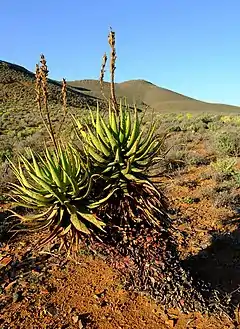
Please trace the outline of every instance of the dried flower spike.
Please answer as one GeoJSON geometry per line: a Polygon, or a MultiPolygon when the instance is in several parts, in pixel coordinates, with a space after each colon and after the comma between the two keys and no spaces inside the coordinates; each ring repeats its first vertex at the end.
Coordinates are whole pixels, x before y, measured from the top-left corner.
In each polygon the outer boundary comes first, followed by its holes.
{"type": "Polygon", "coordinates": [[[116,43],[115,37],[115,33],[110,27],[110,32],[108,36],[108,42],[111,48],[110,65],[110,69],[111,83],[110,81],[111,97],[112,105],[116,114],[118,114],[118,110],[116,97],[115,90],[115,71],[116,67],[115,65],[117,57],[116,54],[115,41],[116,43]]]}
{"type": "Polygon", "coordinates": [[[57,145],[54,134],[52,123],[50,117],[48,106],[48,97],[47,80],[48,74],[49,72],[47,67],[47,63],[44,55],[42,54],[40,58],[40,61],[41,65],[36,64],[36,74],[35,72],[36,82],[35,89],[37,94],[36,98],[38,106],[42,120],[50,137],[51,138],[54,145],[55,149],[57,149],[57,145]],[[47,120],[44,119],[43,110],[42,111],[41,100],[41,96],[43,96],[44,107],[46,112],[47,120]]]}

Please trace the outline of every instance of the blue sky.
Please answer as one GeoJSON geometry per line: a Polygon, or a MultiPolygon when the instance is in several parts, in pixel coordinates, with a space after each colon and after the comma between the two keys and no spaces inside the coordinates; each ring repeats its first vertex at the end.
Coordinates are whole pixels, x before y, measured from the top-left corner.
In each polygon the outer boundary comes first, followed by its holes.
{"type": "Polygon", "coordinates": [[[110,25],[116,31],[117,53],[118,57],[117,61],[116,80],[119,82],[131,79],[144,79],[163,87],[176,91],[195,98],[207,101],[240,105],[240,0],[234,0],[122,0],[90,0],[86,1],[76,0],[43,0],[39,1],[31,0],[1,0],[0,23],[1,36],[0,51],[0,59],[21,65],[33,71],[40,54],[44,53],[48,62],[51,78],[56,79],[66,78],[70,80],[98,78],[103,52],[109,50],[107,39],[110,25]]]}

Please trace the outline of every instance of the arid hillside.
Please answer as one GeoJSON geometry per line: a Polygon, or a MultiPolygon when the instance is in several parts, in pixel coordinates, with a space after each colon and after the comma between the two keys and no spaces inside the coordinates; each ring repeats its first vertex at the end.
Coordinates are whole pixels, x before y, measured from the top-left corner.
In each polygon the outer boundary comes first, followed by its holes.
{"type": "MultiPolygon", "coordinates": [[[[143,80],[131,80],[120,83],[116,83],[116,93],[118,97],[125,97],[129,103],[135,103],[140,107],[144,105],[147,105],[160,113],[185,112],[214,112],[218,113],[225,112],[240,112],[240,108],[239,107],[221,104],[214,104],[196,100],[186,96],[170,90],[156,86],[150,82],[143,80]]],[[[95,80],[80,80],[78,81],[70,81],[67,83],[87,95],[101,98],[102,96],[99,81],[95,80]]],[[[109,83],[104,83],[104,92],[107,98],[109,95],[109,83]]]]}

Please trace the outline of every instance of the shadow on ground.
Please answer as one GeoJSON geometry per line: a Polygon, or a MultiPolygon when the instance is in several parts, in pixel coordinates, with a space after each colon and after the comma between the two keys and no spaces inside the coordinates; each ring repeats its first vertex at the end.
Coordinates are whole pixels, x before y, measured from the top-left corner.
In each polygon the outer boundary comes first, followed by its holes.
{"type": "MultiPolygon", "coordinates": [[[[14,241],[21,240],[23,237],[27,232],[27,230],[23,230],[24,227],[22,227],[22,231],[20,225],[20,220],[11,216],[13,215],[9,210],[5,210],[1,211],[0,209],[0,247],[1,245],[2,244],[7,243],[7,244],[14,241]],[[17,232],[17,228],[18,226],[18,230],[17,232]]],[[[26,210],[19,207],[19,208],[14,209],[15,211],[20,213],[24,215],[25,214],[27,214],[26,210]]]]}
{"type": "MultiPolygon", "coordinates": [[[[239,228],[231,232],[212,232],[212,241],[211,245],[194,256],[192,256],[183,261],[183,266],[189,269],[192,275],[195,280],[203,280],[210,283],[213,290],[215,289],[221,292],[221,296],[223,296],[223,303],[228,302],[227,299],[231,296],[231,303],[233,308],[236,308],[240,302],[240,224],[239,228]]],[[[240,222],[240,217],[231,219],[233,223],[240,222]]],[[[226,222],[225,224],[230,224],[226,222]]]]}
{"type": "Polygon", "coordinates": [[[12,235],[9,231],[11,227],[11,223],[8,219],[8,217],[12,214],[8,211],[0,211],[0,244],[7,241],[12,235]]]}

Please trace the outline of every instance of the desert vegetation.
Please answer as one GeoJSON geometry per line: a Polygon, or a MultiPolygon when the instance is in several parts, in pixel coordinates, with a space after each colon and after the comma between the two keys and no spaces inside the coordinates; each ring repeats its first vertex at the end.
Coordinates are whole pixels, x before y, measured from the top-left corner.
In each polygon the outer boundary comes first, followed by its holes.
{"type": "MultiPolygon", "coordinates": [[[[46,58],[42,55],[34,76],[22,69],[14,77],[8,64],[2,63],[0,68],[3,72],[0,111],[0,176],[1,226],[0,230],[1,254],[1,289],[0,306],[3,317],[2,328],[39,327],[39,323],[44,322],[43,328],[111,328],[111,311],[114,316],[113,327],[129,328],[117,313],[139,312],[131,327],[164,328],[172,327],[185,328],[192,321],[191,328],[205,328],[210,324],[210,328],[233,328],[238,321],[239,287],[238,272],[221,273],[214,278],[209,274],[216,259],[208,260],[209,273],[204,267],[204,257],[216,257],[215,245],[220,246],[231,235],[235,245],[238,226],[236,221],[239,203],[240,169],[239,165],[240,147],[239,133],[240,119],[234,107],[234,113],[187,111],[192,101],[179,113],[164,113],[138,100],[137,104],[128,103],[126,98],[118,96],[115,75],[116,64],[115,33],[111,30],[108,37],[110,49],[110,84],[104,84],[104,76],[108,61],[107,54],[103,56],[99,85],[100,92],[90,96],[76,89],[81,87],[76,81],[69,86],[65,79],[60,83],[49,80],[46,58]],[[56,280],[68,282],[64,289],[77,300],[71,277],[82,286],[78,291],[86,290],[78,302],[84,310],[85,314],[76,315],[76,307],[70,306],[71,325],[67,315],[57,320],[55,315],[60,313],[58,296],[69,302],[61,286],[57,288],[50,273],[54,273],[56,280]],[[22,325],[24,315],[15,305],[20,305],[37,315],[34,321],[27,315],[22,325]],[[90,281],[91,276],[95,280],[94,297],[97,303],[94,311],[90,281]],[[82,265],[87,263],[96,268],[90,270],[88,279],[82,265]],[[99,316],[105,306],[108,310],[105,317],[99,316]],[[35,299],[35,305],[30,305],[31,293],[35,299]],[[58,268],[50,265],[54,258],[58,268]],[[27,89],[29,99],[23,97],[27,89]],[[84,306],[84,297],[90,304],[84,306]],[[24,281],[25,274],[29,278],[28,282],[24,281]]],[[[226,248],[235,263],[239,260],[239,253],[228,244],[226,248]]]]}

